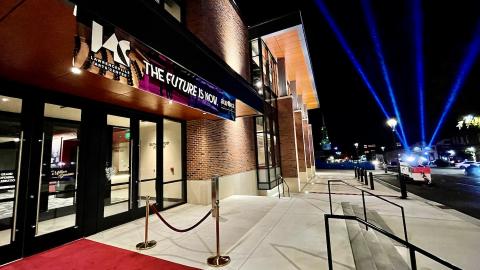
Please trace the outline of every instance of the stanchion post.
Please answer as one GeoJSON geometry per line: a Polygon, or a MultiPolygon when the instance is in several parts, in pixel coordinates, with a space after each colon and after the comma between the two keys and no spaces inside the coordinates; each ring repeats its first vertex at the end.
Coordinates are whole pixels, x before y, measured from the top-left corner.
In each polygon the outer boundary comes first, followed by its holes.
{"type": "Polygon", "coordinates": [[[229,256],[220,256],[220,240],[219,221],[220,217],[219,206],[219,176],[213,176],[212,179],[212,215],[215,219],[216,231],[216,255],[212,256],[207,259],[207,265],[215,267],[221,267],[229,264],[231,260],[229,256]]]}
{"type": "Polygon", "coordinates": [[[148,195],[146,198],[146,211],[145,224],[145,228],[144,237],[145,237],[143,242],[137,244],[136,247],[137,250],[144,250],[152,248],[156,246],[157,242],[154,240],[148,240],[148,236],[149,216],[150,204],[149,202],[150,198],[148,195]]]}
{"type": "Polygon", "coordinates": [[[371,172],[369,172],[370,184],[371,191],[372,190],[374,190],[374,184],[373,173],[371,172]]]}
{"type": "Polygon", "coordinates": [[[365,169],[364,174],[365,185],[368,185],[368,171],[369,170],[365,169]]]}
{"type": "Polygon", "coordinates": [[[364,182],[364,169],[360,169],[360,182],[364,182]]]}

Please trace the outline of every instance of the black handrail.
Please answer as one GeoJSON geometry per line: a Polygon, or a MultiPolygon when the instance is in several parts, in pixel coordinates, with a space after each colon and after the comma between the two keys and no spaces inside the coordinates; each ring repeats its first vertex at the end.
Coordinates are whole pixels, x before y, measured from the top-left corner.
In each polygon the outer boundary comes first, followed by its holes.
{"type": "MultiPolygon", "coordinates": [[[[370,195],[380,199],[393,205],[400,208],[402,217],[405,241],[408,242],[408,235],[406,225],[405,215],[403,206],[400,205],[390,201],[380,196],[363,189],[361,189],[342,180],[328,180],[327,185],[328,183],[329,200],[330,210],[330,214],[333,214],[332,205],[331,192],[330,183],[333,182],[340,182],[344,184],[359,190],[362,192],[362,198],[363,206],[365,221],[369,222],[368,221],[366,211],[365,196],[364,194],[366,193],[370,195]]],[[[366,226],[367,231],[368,230],[368,226],[366,226]]]]}
{"type": "Polygon", "coordinates": [[[418,252],[427,257],[451,269],[460,270],[462,269],[420,248],[388,232],[383,229],[376,226],[356,216],[349,216],[341,215],[325,214],[325,226],[326,232],[328,264],[330,270],[333,270],[333,261],[332,256],[330,236],[329,219],[333,219],[354,220],[363,224],[402,244],[409,249],[409,252],[412,270],[417,270],[416,257],[415,252],[418,252]]]}

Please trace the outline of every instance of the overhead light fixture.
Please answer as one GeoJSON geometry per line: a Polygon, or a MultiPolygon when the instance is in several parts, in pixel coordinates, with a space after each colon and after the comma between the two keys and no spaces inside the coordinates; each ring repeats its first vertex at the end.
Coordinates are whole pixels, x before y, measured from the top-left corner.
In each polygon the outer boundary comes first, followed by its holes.
{"type": "Polygon", "coordinates": [[[261,88],[262,87],[262,83],[260,80],[256,82],[255,85],[257,88],[261,88]]]}
{"type": "Polygon", "coordinates": [[[207,114],[205,113],[207,112],[203,112],[203,115],[207,114]]]}
{"type": "Polygon", "coordinates": [[[14,142],[20,142],[20,139],[18,138],[14,138],[14,142]]]}
{"type": "Polygon", "coordinates": [[[174,102],[170,99],[168,102],[168,104],[172,104],[174,102]]]}
{"type": "Polygon", "coordinates": [[[3,103],[4,102],[8,102],[9,100],[9,99],[4,97],[4,98],[1,99],[3,103]]]}
{"type": "Polygon", "coordinates": [[[81,72],[82,72],[80,68],[73,66],[74,67],[70,67],[72,68],[70,69],[73,74],[81,74],[81,72]]]}

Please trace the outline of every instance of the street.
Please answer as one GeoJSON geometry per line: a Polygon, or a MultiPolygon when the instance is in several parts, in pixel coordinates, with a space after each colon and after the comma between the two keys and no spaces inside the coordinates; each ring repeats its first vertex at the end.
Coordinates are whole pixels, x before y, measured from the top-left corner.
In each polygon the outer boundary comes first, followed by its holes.
{"type": "MultiPolygon", "coordinates": [[[[480,178],[464,176],[462,169],[446,168],[432,168],[432,186],[428,186],[421,184],[408,182],[407,187],[407,191],[429,200],[434,201],[474,217],[476,218],[480,218],[480,178]]],[[[392,174],[377,174],[376,178],[398,187],[398,183],[397,176],[392,174]]]]}

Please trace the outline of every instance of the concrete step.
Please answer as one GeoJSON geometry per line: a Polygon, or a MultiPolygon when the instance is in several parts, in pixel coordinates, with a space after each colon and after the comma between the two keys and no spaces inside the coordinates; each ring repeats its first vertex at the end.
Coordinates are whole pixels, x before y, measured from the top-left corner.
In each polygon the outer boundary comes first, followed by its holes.
{"type": "Polygon", "coordinates": [[[367,245],[372,254],[373,260],[378,270],[395,270],[394,266],[391,261],[390,262],[389,256],[382,246],[373,229],[369,229],[368,231],[363,229],[361,229],[367,242],[367,245]]]}
{"type": "MultiPolygon", "coordinates": [[[[367,245],[367,242],[357,221],[346,220],[346,225],[349,238],[351,245],[353,255],[355,264],[357,270],[377,270],[377,267],[372,259],[373,257],[367,245]]],[[[343,211],[344,215],[354,216],[354,212],[352,206],[347,202],[342,202],[341,204],[343,211]]]]}
{"type": "MultiPolygon", "coordinates": [[[[365,230],[365,226],[358,222],[350,221],[346,221],[353,254],[357,269],[397,270],[395,269],[406,270],[410,268],[398,251],[391,239],[378,232],[374,231],[373,229],[365,230]],[[356,235],[360,232],[363,237],[356,235]],[[365,241],[365,243],[358,243],[361,241],[365,241]],[[366,257],[370,255],[370,259],[366,257]],[[374,265],[374,269],[371,265],[374,265]],[[366,262],[368,260],[371,262],[366,262]]],[[[364,219],[363,207],[362,207],[345,202],[341,204],[345,215],[354,215],[362,219],[364,219]]],[[[367,211],[367,218],[369,222],[390,232],[391,230],[376,211],[367,211]]]]}
{"type": "MultiPolygon", "coordinates": [[[[367,206],[367,221],[379,227],[392,234],[394,234],[390,227],[389,227],[377,212],[373,210],[369,210],[367,206]]],[[[360,218],[365,219],[364,216],[363,206],[353,205],[352,206],[352,207],[356,216],[360,218]]]]}

